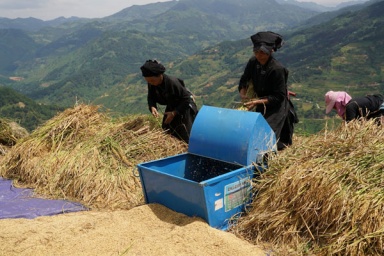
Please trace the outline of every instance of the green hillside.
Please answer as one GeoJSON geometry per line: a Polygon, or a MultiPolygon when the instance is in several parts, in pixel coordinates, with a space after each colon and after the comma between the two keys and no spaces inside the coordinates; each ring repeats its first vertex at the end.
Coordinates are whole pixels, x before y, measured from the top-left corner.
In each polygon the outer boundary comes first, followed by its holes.
{"type": "MultiPolygon", "coordinates": [[[[323,94],[329,90],[346,90],[353,96],[382,91],[383,54],[381,50],[383,42],[383,1],[362,5],[357,8],[348,8],[332,19],[314,26],[299,29],[296,25],[306,19],[313,17],[315,13],[293,5],[288,6],[265,0],[232,2],[227,0],[216,1],[181,0],[169,5],[162,11],[155,12],[156,5],[152,5],[149,16],[142,19],[130,19],[128,9],[104,19],[74,21],[58,25],[56,34],[53,28],[21,34],[24,41],[17,39],[17,43],[7,42],[11,52],[16,52],[21,47],[27,53],[12,60],[8,55],[3,63],[15,63],[12,74],[6,74],[0,69],[0,82],[17,90],[43,104],[55,103],[63,107],[73,106],[77,102],[102,104],[116,114],[146,113],[146,86],[138,70],[145,60],[156,58],[166,65],[168,74],[182,77],[196,96],[199,106],[204,104],[233,108],[238,100],[237,85],[247,61],[252,55],[250,35],[262,29],[275,31],[283,35],[287,44],[274,55],[290,70],[289,87],[298,94],[293,100],[300,117],[303,132],[315,132],[323,127],[325,118],[323,104],[323,94]],[[21,81],[11,83],[6,77],[12,76],[23,77],[21,81]],[[266,12],[276,21],[267,25],[266,12]],[[256,8],[254,12],[248,12],[256,4],[265,8],[256,8]],[[29,43],[17,44],[32,41],[32,48],[26,47],[29,43]]],[[[6,39],[0,37],[0,44],[6,39]]]]}
{"type": "Polygon", "coordinates": [[[0,117],[9,119],[15,121],[23,127],[30,131],[34,130],[37,126],[56,115],[58,111],[62,111],[63,109],[54,106],[50,106],[38,104],[32,100],[21,94],[9,88],[0,85],[0,117]]]}
{"type": "Polygon", "coordinates": [[[137,6],[131,7],[137,10],[149,10],[149,15],[141,19],[132,19],[133,12],[128,8],[114,15],[101,19],[94,19],[87,22],[83,20],[60,24],[54,29],[45,28],[36,32],[32,31],[28,35],[38,43],[34,56],[24,60],[13,70],[15,75],[24,79],[11,86],[34,99],[47,104],[54,102],[66,107],[71,106],[78,100],[88,103],[99,97],[103,97],[111,89],[125,82],[126,76],[137,72],[140,65],[146,60],[155,58],[165,62],[175,62],[180,61],[200,50],[227,39],[238,39],[256,30],[270,26],[274,28],[290,27],[317,13],[302,8],[293,6],[287,7],[268,0],[243,0],[235,2],[227,0],[216,1],[188,0],[183,0],[170,3],[159,3],[141,7],[137,6]],[[280,18],[275,21],[263,9],[268,8],[270,13],[274,12],[285,17],[283,23],[280,18]],[[164,8],[157,12],[154,11],[156,6],[164,8]],[[256,28],[253,24],[258,24],[256,28]]]}
{"type": "MultiPolygon", "coordinates": [[[[304,132],[316,132],[322,128],[326,119],[324,108],[324,93],[329,90],[347,90],[353,97],[383,91],[383,54],[381,50],[384,40],[383,21],[384,2],[380,2],[355,12],[348,12],[326,23],[302,30],[282,33],[285,37],[286,43],[282,49],[274,55],[290,70],[289,89],[297,93],[297,97],[293,99],[301,121],[298,127],[304,132]]],[[[181,61],[169,62],[170,68],[167,73],[184,78],[188,87],[195,93],[199,105],[205,104],[231,108],[237,105],[233,103],[239,100],[237,90],[238,81],[248,59],[252,54],[252,48],[250,39],[232,42],[228,41],[208,48],[181,61]]],[[[126,82],[109,91],[108,96],[101,97],[94,102],[105,104],[111,108],[123,111],[146,111],[144,80],[138,74],[129,76],[126,82]]]]}
{"type": "Polygon", "coordinates": [[[38,46],[38,44],[24,32],[20,30],[14,29],[0,29],[0,70],[0,74],[12,74],[15,69],[17,69],[20,64],[21,63],[31,58],[38,46]]]}
{"type": "Polygon", "coordinates": [[[308,118],[321,118],[323,114],[316,112],[317,103],[322,107],[324,93],[330,89],[348,91],[353,97],[370,93],[383,92],[384,86],[383,82],[384,56],[382,49],[384,42],[384,3],[383,1],[358,11],[345,13],[330,21],[313,27],[292,33],[287,35],[288,39],[287,47],[282,51],[280,59],[291,69],[291,81],[293,89],[299,94],[302,101],[298,106],[304,116],[308,118]],[[306,102],[311,102],[313,110],[305,111],[308,107],[306,102]]]}

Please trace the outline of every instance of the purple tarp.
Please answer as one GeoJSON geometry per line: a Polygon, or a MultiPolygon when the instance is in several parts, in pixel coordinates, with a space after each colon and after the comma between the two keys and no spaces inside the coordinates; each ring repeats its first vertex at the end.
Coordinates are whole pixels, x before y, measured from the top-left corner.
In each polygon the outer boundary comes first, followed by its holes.
{"type": "Polygon", "coordinates": [[[88,209],[81,204],[64,200],[56,200],[37,198],[32,189],[23,189],[14,187],[11,180],[6,180],[0,177],[0,219],[11,218],[23,218],[32,219],[41,216],[49,216],[64,213],[87,210],[88,209]]]}

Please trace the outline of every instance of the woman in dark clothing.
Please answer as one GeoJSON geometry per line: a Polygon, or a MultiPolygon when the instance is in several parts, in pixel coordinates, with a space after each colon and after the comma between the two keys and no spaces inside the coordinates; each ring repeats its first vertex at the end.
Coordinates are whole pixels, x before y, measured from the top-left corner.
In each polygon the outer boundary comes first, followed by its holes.
{"type": "Polygon", "coordinates": [[[277,61],[271,54],[281,47],[283,41],[281,36],[272,32],[260,32],[250,37],[253,43],[253,48],[254,56],[248,62],[239,83],[238,89],[241,97],[245,101],[244,105],[249,110],[254,109],[262,114],[276,135],[278,151],[292,144],[292,137],[294,129],[294,123],[297,123],[298,121],[293,105],[289,99],[287,87],[288,70],[277,61]],[[247,98],[247,91],[249,83],[253,83],[253,88],[254,94],[251,100],[247,98]]]}
{"type": "Polygon", "coordinates": [[[383,107],[384,100],[383,95],[379,94],[367,95],[365,96],[352,98],[349,94],[343,91],[330,91],[325,94],[326,114],[330,113],[332,109],[336,110],[338,115],[343,118],[347,122],[360,118],[373,119],[377,119],[378,121],[383,117],[384,113],[384,105],[383,107]]]}
{"type": "Polygon", "coordinates": [[[177,138],[186,142],[189,143],[189,139],[191,128],[197,113],[197,108],[192,94],[185,86],[183,80],[164,74],[165,70],[166,70],[164,66],[155,60],[147,60],[141,68],[142,74],[148,85],[148,94],[147,98],[149,110],[156,119],[159,116],[157,104],[166,105],[166,107],[162,123],[162,128],[177,138]]]}

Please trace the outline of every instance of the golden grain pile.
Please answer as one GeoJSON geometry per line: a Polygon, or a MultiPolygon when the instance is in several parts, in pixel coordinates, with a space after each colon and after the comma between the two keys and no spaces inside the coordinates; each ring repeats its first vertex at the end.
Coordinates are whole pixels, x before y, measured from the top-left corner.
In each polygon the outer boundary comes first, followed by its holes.
{"type": "Polygon", "coordinates": [[[325,131],[313,136],[297,138],[292,147],[269,160],[269,168],[260,178],[256,185],[258,193],[248,214],[242,218],[233,231],[238,235],[255,244],[268,242],[275,245],[279,248],[285,248],[284,252],[280,251],[277,255],[384,255],[384,128],[379,126],[372,122],[365,122],[353,121],[347,125],[343,125],[333,131],[325,131]],[[291,248],[291,254],[287,248],[291,248]]]}
{"type": "Polygon", "coordinates": [[[152,125],[147,116],[130,116],[122,119],[114,120],[105,114],[100,113],[97,106],[80,105],[62,112],[34,131],[27,137],[21,140],[1,159],[0,176],[15,180],[17,184],[34,188],[37,193],[52,198],[60,198],[78,201],[88,207],[102,209],[128,209],[144,203],[142,190],[136,166],[138,163],[157,159],[187,151],[187,145],[164,133],[158,125],[152,125]]]}

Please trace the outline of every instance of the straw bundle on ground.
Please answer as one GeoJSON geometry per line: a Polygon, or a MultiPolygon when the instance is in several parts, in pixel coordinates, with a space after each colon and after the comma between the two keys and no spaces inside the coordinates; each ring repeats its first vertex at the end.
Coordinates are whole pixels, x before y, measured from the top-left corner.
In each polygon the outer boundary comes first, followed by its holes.
{"type": "Polygon", "coordinates": [[[104,114],[99,113],[98,106],[80,105],[72,109],[68,109],[50,120],[27,137],[18,142],[1,160],[0,175],[6,178],[15,179],[20,185],[35,188],[37,193],[53,198],[64,198],[78,201],[91,208],[112,209],[128,209],[144,203],[140,181],[137,175],[136,166],[140,162],[152,160],[183,152],[187,149],[186,144],[166,134],[158,127],[152,127],[146,116],[132,116],[117,120],[113,120],[104,114]]]}
{"type": "Polygon", "coordinates": [[[314,136],[299,139],[292,147],[269,160],[269,169],[263,174],[256,185],[258,193],[247,215],[241,218],[237,226],[232,231],[255,244],[266,243],[276,244],[278,248],[285,248],[284,252],[277,253],[277,255],[384,255],[384,128],[379,126],[372,122],[364,122],[354,121],[333,131],[325,131],[314,136]],[[287,246],[291,249],[291,254],[286,250],[287,246]]]}
{"type": "Polygon", "coordinates": [[[16,144],[17,140],[18,140],[29,135],[27,130],[16,123],[9,120],[3,119],[0,118],[0,156],[5,155],[9,148],[16,144]]]}
{"type": "Polygon", "coordinates": [[[0,144],[7,146],[12,146],[16,144],[17,140],[24,137],[28,135],[28,131],[16,123],[8,120],[2,119],[0,117],[0,144]]]}

